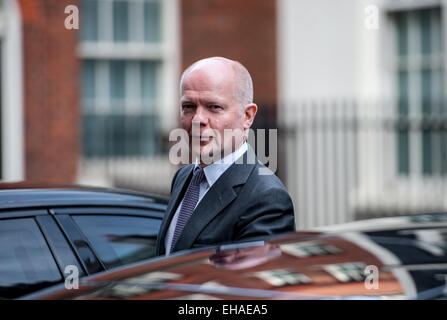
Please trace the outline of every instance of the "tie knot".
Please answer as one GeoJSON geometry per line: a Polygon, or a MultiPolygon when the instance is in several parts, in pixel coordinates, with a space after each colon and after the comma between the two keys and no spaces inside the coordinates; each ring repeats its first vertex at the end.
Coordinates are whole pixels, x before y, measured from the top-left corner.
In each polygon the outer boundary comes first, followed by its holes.
{"type": "Polygon", "coordinates": [[[203,168],[199,167],[198,167],[194,169],[193,178],[192,176],[191,184],[196,185],[200,185],[200,184],[204,178],[204,172],[203,168]]]}

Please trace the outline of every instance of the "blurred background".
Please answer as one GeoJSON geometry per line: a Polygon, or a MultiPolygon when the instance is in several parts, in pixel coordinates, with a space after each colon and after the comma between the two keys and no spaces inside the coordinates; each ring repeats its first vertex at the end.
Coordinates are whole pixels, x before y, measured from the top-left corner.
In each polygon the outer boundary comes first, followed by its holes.
{"type": "Polygon", "coordinates": [[[445,48],[447,0],[81,0],[0,0],[0,133],[1,137],[0,176],[2,181],[26,180],[125,188],[168,195],[171,179],[177,168],[168,162],[169,131],[177,127],[179,118],[178,89],[181,72],[194,61],[211,56],[223,56],[240,61],[249,69],[254,81],[255,101],[260,108],[253,127],[278,129],[278,175],[286,185],[294,201],[298,229],[384,216],[447,211],[447,118],[445,68],[447,61],[445,48]],[[79,29],[66,29],[64,25],[68,4],[79,7],[79,29]]]}

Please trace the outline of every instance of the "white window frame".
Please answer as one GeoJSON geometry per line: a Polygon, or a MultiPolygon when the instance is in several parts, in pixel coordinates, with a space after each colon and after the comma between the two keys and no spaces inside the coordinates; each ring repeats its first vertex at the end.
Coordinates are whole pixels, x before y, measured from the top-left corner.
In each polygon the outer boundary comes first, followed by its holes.
{"type": "Polygon", "coordinates": [[[24,164],[24,124],[23,101],[23,78],[22,67],[23,63],[22,50],[22,32],[21,17],[19,5],[16,0],[3,0],[3,12],[1,12],[0,38],[2,43],[1,51],[2,77],[2,99],[1,103],[2,109],[2,135],[1,149],[2,159],[2,175],[1,179],[4,181],[14,181],[23,180],[25,175],[24,164]]]}

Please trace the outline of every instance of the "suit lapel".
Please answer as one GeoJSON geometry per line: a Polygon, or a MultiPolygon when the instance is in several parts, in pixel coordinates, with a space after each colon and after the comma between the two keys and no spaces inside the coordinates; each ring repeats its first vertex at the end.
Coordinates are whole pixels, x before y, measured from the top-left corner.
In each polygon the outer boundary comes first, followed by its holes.
{"type": "Polygon", "coordinates": [[[171,221],[182,198],[183,193],[184,194],[193,171],[194,165],[189,165],[189,168],[185,168],[184,170],[179,172],[179,176],[177,178],[178,182],[175,183],[179,186],[173,189],[167,209],[165,218],[163,219],[158,237],[157,248],[157,253],[161,254],[165,251],[165,247],[164,243],[165,241],[165,237],[171,221]]]}
{"type": "MultiPolygon", "coordinates": [[[[244,159],[243,163],[236,162],[225,171],[207,192],[196,208],[193,214],[187,223],[174,248],[175,251],[192,247],[192,245],[200,233],[214,218],[217,215],[237,197],[237,194],[233,188],[234,187],[245,183],[256,165],[251,162],[257,162],[257,159],[247,163],[247,152],[243,155],[244,159]]],[[[253,150],[249,147],[248,153],[253,152],[253,150]]]]}

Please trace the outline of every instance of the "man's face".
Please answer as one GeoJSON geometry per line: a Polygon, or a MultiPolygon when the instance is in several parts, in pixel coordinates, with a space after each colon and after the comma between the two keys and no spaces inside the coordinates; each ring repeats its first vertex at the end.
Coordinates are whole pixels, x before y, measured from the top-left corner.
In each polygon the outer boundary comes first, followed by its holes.
{"type": "Polygon", "coordinates": [[[188,132],[190,140],[192,143],[192,151],[195,156],[200,155],[202,159],[214,155],[219,159],[222,155],[226,155],[232,152],[244,142],[244,130],[247,124],[245,114],[241,110],[241,104],[234,96],[233,91],[234,75],[230,67],[225,65],[210,63],[192,70],[184,77],[181,88],[181,126],[188,132]],[[224,130],[229,129],[233,130],[233,138],[229,138],[225,139],[224,130]]]}

